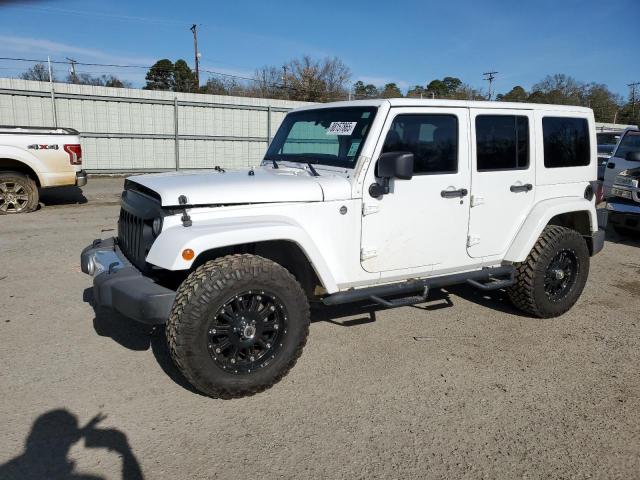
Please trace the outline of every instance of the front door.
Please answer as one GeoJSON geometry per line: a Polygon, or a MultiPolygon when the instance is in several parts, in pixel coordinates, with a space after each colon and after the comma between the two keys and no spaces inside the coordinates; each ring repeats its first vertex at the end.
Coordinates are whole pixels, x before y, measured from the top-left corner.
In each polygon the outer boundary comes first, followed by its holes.
{"type": "Polygon", "coordinates": [[[505,252],[530,211],[534,200],[535,166],[533,144],[530,140],[533,136],[534,118],[531,111],[524,110],[520,111],[495,109],[471,109],[472,173],[471,204],[468,245],[469,256],[476,258],[501,254],[505,252]]]}
{"type": "Polygon", "coordinates": [[[376,199],[368,193],[369,185],[377,180],[375,176],[375,160],[370,166],[366,176],[363,195],[361,263],[365,270],[371,272],[410,271],[427,272],[433,269],[443,269],[459,265],[461,260],[468,257],[465,249],[468,225],[470,180],[468,138],[468,108],[391,108],[373,158],[377,159],[382,153],[396,151],[414,153],[414,174],[411,180],[391,179],[389,193],[376,199]]]}

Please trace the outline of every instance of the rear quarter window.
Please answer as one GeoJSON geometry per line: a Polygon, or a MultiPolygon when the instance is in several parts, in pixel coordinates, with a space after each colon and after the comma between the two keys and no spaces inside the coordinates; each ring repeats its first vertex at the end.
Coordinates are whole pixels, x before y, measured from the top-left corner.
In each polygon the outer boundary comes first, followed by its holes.
{"type": "Polygon", "coordinates": [[[542,118],[544,145],[544,166],[547,168],[556,168],[586,166],[590,164],[590,148],[589,131],[587,119],[582,118],[562,117],[546,117],[542,118]]]}

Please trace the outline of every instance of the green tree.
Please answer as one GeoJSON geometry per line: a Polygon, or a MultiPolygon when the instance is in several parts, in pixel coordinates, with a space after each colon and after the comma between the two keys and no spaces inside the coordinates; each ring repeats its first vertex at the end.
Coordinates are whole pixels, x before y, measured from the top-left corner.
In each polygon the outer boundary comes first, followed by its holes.
{"type": "Polygon", "coordinates": [[[514,86],[510,91],[505,94],[497,94],[496,100],[500,101],[511,102],[527,102],[529,95],[523,87],[519,86],[514,86]]]}
{"type": "Polygon", "coordinates": [[[446,76],[441,80],[436,78],[427,84],[427,92],[430,97],[432,95],[439,98],[456,98],[467,94],[468,92],[459,93],[459,90],[464,87],[468,89],[459,78],[446,76]]]}
{"type": "Polygon", "coordinates": [[[195,92],[197,88],[195,75],[184,59],[180,59],[175,62],[173,70],[173,90],[177,92],[195,92]]]}
{"type": "Polygon", "coordinates": [[[419,85],[415,85],[415,86],[409,89],[406,96],[409,98],[430,98],[430,94],[427,89],[419,85]]]}
{"type": "Polygon", "coordinates": [[[151,90],[160,90],[169,91],[173,90],[175,86],[174,73],[174,64],[168,59],[163,59],[156,62],[149,70],[146,75],[146,84],[144,89],[151,90]]]}
{"type": "Polygon", "coordinates": [[[356,98],[377,98],[380,94],[379,90],[375,85],[371,84],[365,84],[361,81],[357,81],[353,86],[353,90],[356,98]]]}
{"type": "Polygon", "coordinates": [[[381,97],[384,98],[398,98],[403,96],[398,86],[394,83],[387,83],[383,88],[381,93],[381,97]]]}

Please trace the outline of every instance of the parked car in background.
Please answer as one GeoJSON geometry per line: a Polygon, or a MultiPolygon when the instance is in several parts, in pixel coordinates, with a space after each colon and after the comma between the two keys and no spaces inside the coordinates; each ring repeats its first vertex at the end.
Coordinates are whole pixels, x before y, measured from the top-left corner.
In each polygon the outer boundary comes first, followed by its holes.
{"type": "Polygon", "coordinates": [[[79,134],[76,130],[64,128],[0,126],[0,215],[31,212],[37,208],[39,199],[39,189],[57,186],[85,186],[88,177],[82,168],[82,152],[79,134]]]}
{"type": "Polygon", "coordinates": [[[607,163],[621,136],[624,131],[605,129],[597,131],[596,135],[597,139],[598,172],[598,180],[604,180],[604,174],[607,163]]]}
{"type": "MultiPolygon", "coordinates": [[[[625,170],[615,177],[614,184],[611,190],[611,195],[607,203],[608,217],[608,221],[617,233],[624,234],[628,233],[632,231],[640,232],[640,167],[632,169],[625,170]]],[[[632,153],[640,164],[640,151],[632,153]]]]}
{"type": "Polygon", "coordinates": [[[607,162],[603,179],[604,181],[604,195],[607,199],[611,194],[611,190],[617,175],[625,170],[640,167],[640,161],[635,153],[640,151],[640,131],[635,127],[630,127],[625,130],[613,153],[607,162]]]}

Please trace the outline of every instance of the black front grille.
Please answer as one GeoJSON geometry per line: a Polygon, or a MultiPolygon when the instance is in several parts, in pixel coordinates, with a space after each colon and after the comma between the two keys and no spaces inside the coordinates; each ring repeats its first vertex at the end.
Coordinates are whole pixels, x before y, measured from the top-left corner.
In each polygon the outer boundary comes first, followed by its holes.
{"type": "Polygon", "coordinates": [[[130,213],[123,208],[121,210],[118,225],[118,242],[120,247],[123,252],[131,262],[138,266],[143,265],[145,260],[145,253],[143,250],[144,243],[143,239],[144,229],[144,223],[143,219],[130,213]]]}

